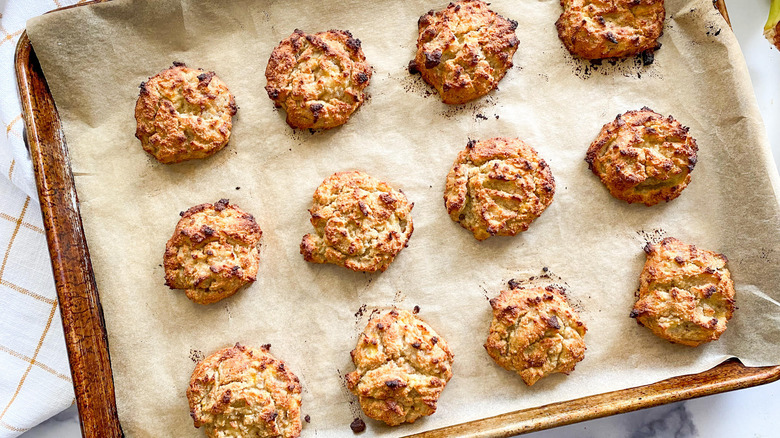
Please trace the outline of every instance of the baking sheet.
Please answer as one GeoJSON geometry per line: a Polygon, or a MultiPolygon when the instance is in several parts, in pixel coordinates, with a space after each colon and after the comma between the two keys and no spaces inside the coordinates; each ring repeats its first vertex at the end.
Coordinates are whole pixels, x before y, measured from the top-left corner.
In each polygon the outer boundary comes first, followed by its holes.
{"type": "Polygon", "coordinates": [[[414,51],[417,17],[442,3],[410,1],[401,10],[391,2],[254,2],[118,1],[51,14],[29,21],[28,31],[62,117],[108,331],[120,418],[127,436],[193,436],[184,392],[195,360],[235,341],[256,345],[272,343],[272,351],[297,373],[304,387],[303,414],[311,415],[303,436],[342,436],[360,410],[341,377],[353,369],[348,355],[373,308],[421,306],[420,315],[448,340],[455,356],[454,374],[433,416],[392,430],[369,420],[369,433],[392,436],[430,429],[524,408],[653,382],[675,375],[702,371],[733,355],[754,366],[780,363],[779,219],[777,178],[742,56],[728,27],[709,1],[667,1],[666,29],[653,65],[644,67],[636,59],[597,65],[573,59],[562,46],[552,25],[560,12],[558,1],[492,3],[493,9],[519,22],[515,65],[496,91],[474,103],[453,107],[445,105],[405,68],[414,51]],[[721,340],[695,349],[665,343],[628,318],[644,258],[642,245],[668,234],[729,255],[739,307],[721,340]],[[414,205],[415,234],[385,274],[361,274],[334,266],[307,264],[297,252],[302,235],[311,231],[308,212],[315,187],[332,172],[359,168],[404,190],[414,205]],[[558,184],[554,202],[523,235],[479,242],[447,217],[441,197],[447,170],[468,139],[519,135],[548,161],[558,184]],[[296,28],[313,31],[345,27],[362,40],[365,53],[375,72],[368,90],[371,97],[346,125],[327,132],[291,131],[265,94],[263,73],[270,50],[296,28]],[[134,136],[133,110],[138,84],[175,60],[216,72],[234,92],[239,108],[229,146],[206,161],[164,167],[147,156],[134,136]],[[648,208],[613,199],[583,161],[586,149],[602,125],[619,113],[646,105],[689,126],[701,149],[691,184],[675,202],[648,208]],[[563,284],[588,326],[586,358],[570,376],[552,375],[528,389],[517,376],[496,366],[482,349],[492,313],[486,299],[496,295],[510,278],[563,284]],[[231,298],[206,307],[190,303],[181,291],[170,291],[163,285],[162,252],[182,209],[224,197],[255,215],[264,233],[258,282],[231,298]]]}

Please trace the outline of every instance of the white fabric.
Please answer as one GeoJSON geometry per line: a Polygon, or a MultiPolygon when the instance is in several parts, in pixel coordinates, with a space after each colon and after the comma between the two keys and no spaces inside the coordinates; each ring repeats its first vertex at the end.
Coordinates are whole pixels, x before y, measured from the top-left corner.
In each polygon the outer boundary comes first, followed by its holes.
{"type": "Polygon", "coordinates": [[[74,403],[74,397],[48,251],[42,223],[30,157],[23,140],[24,128],[14,69],[14,57],[17,40],[23,31],[27,19],[53,9],[75,3],[75,0],[0,0],[0,438],[15,437],[74,403]]]}

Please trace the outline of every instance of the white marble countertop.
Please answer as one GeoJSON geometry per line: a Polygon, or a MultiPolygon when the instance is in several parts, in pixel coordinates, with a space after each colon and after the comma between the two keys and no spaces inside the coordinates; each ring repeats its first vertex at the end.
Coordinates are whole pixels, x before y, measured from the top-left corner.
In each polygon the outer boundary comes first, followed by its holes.
{"type": "MultiPolygon", "coordinates": [[[[729,437],[780,437],[780,414],[776,411],[780,403],[780,381],[767,385],[668,405],[576,424],[526,435],[530,438],[580,438],[597,437],[601,438],[618,437],[644,438],[665,437],[683,438],[702,437],[712,438],[729,437]]],[[[727,5],[732,24],[746,59],[762,115],[766,124],[776,164],[780,171],[780,122],[780,107],[776,102],[780,97],[780,51],[771,48],[761,33],[768,12],[770,0],[727,0],[727,5]]],[[[74,406],[23,434],[21,438],[76,438],[81,436],[76,407],[74,406]]]]}

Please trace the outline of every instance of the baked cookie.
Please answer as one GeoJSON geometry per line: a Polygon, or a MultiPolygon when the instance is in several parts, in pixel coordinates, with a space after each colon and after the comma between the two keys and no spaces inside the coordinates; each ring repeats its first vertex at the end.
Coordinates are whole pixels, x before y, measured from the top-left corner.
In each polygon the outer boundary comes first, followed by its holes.
{"type": "Polygon", "coordinates": [[[735,307],[734,302],[735,292],[730,273],[726,266],[727,259],[724,255],[701,249],[670,237],[657,244],[648,244],[645,248],[647,259],[640,278],[639,298],[630,314],[639,324],[649,328],[655,335],[672,342],[695,347],[706,342],[717,340],[726,329],[727,322],[732,316],[735,307]]]}
{"type": "Polygon", "coordinates": [[[408,66],[411,73],[419,72],[424,80],[438,91],[444,103],[451,104],[460,104],[479,98],[494,89],[512,65],[512,58],[518,46],[518,40],[515,34],[518,22],[505,18],[490,10],[485,2],[478,0],[462,0],[448,5],[443,11],[430,11],[418,19],[418,29],[419,33],[415,58],[408,66]]]}
{"type": "Polygon", "coordinates": [[[140,94],[136,104],[135,113],[137,124],[136,136],[141,142],[144,150],[160,162],[167,164],[208,157],[220,150],[227,144],[231,134],[232,118],[237,110],[233,95],[215,73],[186,67],[184,63],[174,62],[174,66],[159,73],[140,85],[140,94]]]}
{"type": "Polygon", "coordinates": [[[349,31],[337,30],[307,34],[297,28],[290,37],[282,41],[272,52],[265,73],[267,81],[266,90],[268,95],[277,107],[283,108],[286,112],[288,124],[293,128],[308,129],[328,129],[344,124],[365,99],[364,89],[368,86],[372,73],[371,66],[366,62],[359,39],[354,38],[349,31]]]}
{"type": "Polygon", "coordinates": [[[651,53],[661,47],[657,40],[662,34],[665,16],[664,0],[561,0],[563,11],[556,24],[559,37],[570,53],[585,59],[597,59],[633,56],[644,52],[651,53]]]}
{"type": "Polygon", "coordinates": [[[555,190],[555,182],[549,167],[545,161],[539,157],[535,150],[519,139],[513,138],[494,138],[483,141],[469,141],[465,150],[459,153],[447,177],[444,195],[445,206],[451,218],[473,233],[476,240],[484,240],[494,235],[511,236],[528,229],[529,225],[551,204],[555,190]]]}
{"type": "Polygon", "coordinates": [[[300,408],[301,404],[301,387],[298,378],[287,369],[284,362],[273,357],[269,352],[270,344],[259,348],[237,345],[216,352],[197,364],[193,372],[187,392],[191,416],[197,429],[203,426],[208,438],[234,438],[247,437],[270,438],[295,438],[300,436],[301,430],[300,408]]]}
{"type": "Polygon", "coordinates": [[[411,423],[421,417],[434,414],[439,396],[452,375],[451,367],[454,357],[445,341],[427,324],[406,310],[393,310],[370,320],[351,355],[356,370],[346,376],[347,385],[350,391],[357,396],[364,412],[368,417],[382,421],[391,426],[395,426],[405,422],[411,423]]]}
{"type": "Polygon", "coordinates": [[[688,134],[688,128],[683,126],[671,116],[667,118],[645,107],[638,111],[631,111],[618,115],[615,120],[603,126],[600,133],[590,146],[585,159],[593,173],[597,175],[606,186],[614,197],[630,203],[642,203],[650,207],[662,201],[669,201],[679,196],[691,180],[691,174],[697,161],[698,147],[694,138],[688,134]]]}
{"type": "Polygon", "coordinates": [[[395,257],[406,245],[413,232],[411,213],[413,206],[402,192],[360,171],[337,172],[326,179],[315,191],[310,211],[312,224],[317,232],[303,236],[300,251],[306,261],[317,263],[331,263],[357,271],[370,272],[385,271],[395,257]]]}
{"type": "Polygon", "coordinates": [[[501,292],[499,296],[490,300],[490,304],[493,309],[493,318],[485,347],[488,353],[498,365],[508,370],[517,372],[527,385],[531,386],[541,378],[554,373],[568,374],[575,369],[576,364],[584,358],[586,348],[583,339],[587,328],[567,302],[563,290],[555,286],[521,288],[513,281],[509,281],[510,288],[501,292]]]}
{"type": "Polygon", "coordinates": [[[185,289],[188,299],[200,304],[209,304],[230,296],[237,292],[243,286],[255,281],[258,269],[260,240],[262,232],[252,216],[233,205],[226,199],[222,199],[214,204],[200,204],[180,213],[181,217],[170,240],[166,244],[164,263],[166,285],[173,289],[185,289]]]}

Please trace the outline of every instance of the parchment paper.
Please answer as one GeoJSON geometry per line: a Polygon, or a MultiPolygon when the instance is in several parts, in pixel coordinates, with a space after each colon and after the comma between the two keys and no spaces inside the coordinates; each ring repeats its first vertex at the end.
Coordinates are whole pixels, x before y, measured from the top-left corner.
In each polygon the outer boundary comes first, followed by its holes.
{"type": "Polygon", "coordinates": [[[373,309],[420,306],[420,315],[447,339],[455,355],[454,376],[441,397],[436,415],[393,429],[368,421],[370,435],[393,436],[440,427],[519,409],[653,382],[673,376],[705,370],[734,355],[749,365],[780,364],[780,224],[778,182],[742,55],[732,32],[709,0],[667,0],[666,28],[653,64],[644,68],[637,59],[595,65],[572,58],[559,41],[553,24],[560,12],[559,1],[494,1],[491,8],[519,22],[515,66],[488,97],[464,106],[447,106],[405,68],[414,51],[418,16],[446,2],[416,1],[259,1],[205,2],[180,0],[117,1],[42,16],[28,22],[28,30],[63,119],[84,222],[108,330],[120,418],[128,437],[203,436],[192,427],[184,392],[196,360],[232,343],[265,344],[300,377],[304,391],[304,436],[345,436],[360,407],[345,389],[342,376],[353,369],[348,355],[373,309]],[[737,288],[738,309],[721,340],[693,349],[662,341],[628,317],[644,261],[643,245],[666,234],[727,255],[737,288]],[[387,271],[378,275],[355,273],[336,266],[307,264],[298,253],[301,237],[312,230],[308,212],[314,190],[330,173],[359,168],[402,189],[413,203],[414,236],[387,271]],[[550,165],[558,186],[553,203],[528,231],[514,238],[496,237],[480,243],[447,216],[442,199],[445,175],[468,140],[515,135],[530,143],[550,165]],[[368,90],[372,96],[345,126],[324,132],[292,131],[264,93],[264,69],[272,48],[297,27],[311,32],[334,28],[350,29],[358,39],[375,71],[368,90]],[[516,375],[497,367],[483,350],[491,315],[487,299],[496,295],[509,279],[538,277],[546,266],[550,277],[532,280],[563,284],[588,326],[586,357],[570,376],[552,375],[528,389],[516,375]],[[622,112],[646,105],[689,126],[701,149],[691,184],[677,200],[650,208],[614,200],[582,159],[601,126],[622,112]],[[208,160],[169,166],[151,160],[134,137],[134,108],[139,83],[175,61],[217,72],[234,94],[239,108],[229,146],[208,160]],[[225,197],[254,215],[264,232],[258,281],[232,298],[207,306],[196,305],[163,284],[162,254],[181,210],[225,197]]]}

